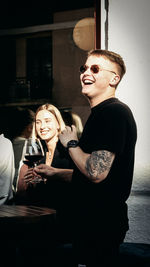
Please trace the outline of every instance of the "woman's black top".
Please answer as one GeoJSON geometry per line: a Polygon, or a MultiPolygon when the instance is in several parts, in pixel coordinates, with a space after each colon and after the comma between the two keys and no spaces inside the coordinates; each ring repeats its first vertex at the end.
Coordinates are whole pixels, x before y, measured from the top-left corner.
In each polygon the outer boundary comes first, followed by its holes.
{"type": "MultiPolygon", "coordinates": [[[[16,204],[23,204],[43,206],[51,208],[56,209],[56,225],[55,238],[57,235],[58,241],[63,242],[70,242],[71,227],[70,220],[70,206],[71,190],[71,186],[72,186],[70,182],[59,181],[56,179],[50,179],[45,183],[43,182],[35,184],[32,184],[27,188],[25,198],[21,199],[22,198],[16,198],[16,204]]],[[[56,168],[69,169],[73,169],[73,164],[67,150],[63,147],[59,140],[54,153],[54,155],[51,166],[56,168]]],[[[45,151],[46,152],[48,151],[46,145],[44,141],[41,142],[45,151]]],[[[45,152],[45,156],[39,163],[44,164],[46,159],[46,154],[45,152]]]]}

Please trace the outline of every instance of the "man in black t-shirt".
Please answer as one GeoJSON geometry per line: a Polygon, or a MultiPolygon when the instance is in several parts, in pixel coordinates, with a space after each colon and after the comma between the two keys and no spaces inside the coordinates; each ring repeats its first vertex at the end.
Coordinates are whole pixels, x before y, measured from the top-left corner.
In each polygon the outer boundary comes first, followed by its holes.
{"type": "MultiPolygon", "coordinates": [[[[117,258],[119,250],[119,245],[123,242],[128,228],[128,216],[126,200],[128,199],[130,192],[133,178],[135,146],[137,137],[137,133],[136,124],[130,108],[115,97],[115,91],[126,70],[124,62],[120,55],[110,51],[104,50],[92,50],[88,55],[85,65],[81,66],[80,70],[81,74],[80,76],[82,88],[82,93],[89,101],[91,108],[91,113],[86,123],[81,137],[78,142],[75,126],[67,127],[60,135],[60,140],[63,145],[68,148],[69,153],[75,165],[73,173],[70,177],[73,191],[72,198],[73,242],[77,258],[77,263],[86,264],[87,267],[92,267],[117,266],[117,258]]],[[[43,165],[36,168],[37,173],[49,177],[57,174],[57,178],[63,179],[65,173],[60,169],[49,169],[43,165]]]]}

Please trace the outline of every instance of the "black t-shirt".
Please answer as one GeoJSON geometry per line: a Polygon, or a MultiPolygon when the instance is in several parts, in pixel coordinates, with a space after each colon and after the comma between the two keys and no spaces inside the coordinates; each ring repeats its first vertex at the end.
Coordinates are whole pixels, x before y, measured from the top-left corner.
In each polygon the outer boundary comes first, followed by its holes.
{"type": "Polygon", "coordinates": [[[106,150],[115,153],[115,158],[109,174],[102,182],[95,184],[91,182],[75,167],[72,182],[74,192],[73,197],[74,208],[73,217],[74,225],[78,231],[93,231],[103,233],[115,231],[119,232],[123,230],[126,231],[128,228],[128,221],[126,201],[130,193],[133,178],[134,158],[135,147],[137,136],[137,130],[135,121],[132,113],[128,106],[123,103],[116,98],[111,98],[106,100],[93,108],[85,126],[80,140],[79,145],[85,153],[92,153],[93,151],[106,150]]]}

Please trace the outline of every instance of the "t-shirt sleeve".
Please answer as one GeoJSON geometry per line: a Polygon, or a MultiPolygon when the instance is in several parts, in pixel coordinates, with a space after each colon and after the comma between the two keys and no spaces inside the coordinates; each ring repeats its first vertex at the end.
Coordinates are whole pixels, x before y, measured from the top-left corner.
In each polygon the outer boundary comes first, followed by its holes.
{"type": "Polygon", "coordinates": [[[115,109],[108,109],[104,117],[105,118],[103,122],[102,127],[99,124],[97,131],[96,140],[94,141],[99,143],[100,150],[105,150],[121,155],[124,150],[126,141],[128,124],[127,121],[127,116],[126,112],[122,109],[115,108],[115,109]]]}

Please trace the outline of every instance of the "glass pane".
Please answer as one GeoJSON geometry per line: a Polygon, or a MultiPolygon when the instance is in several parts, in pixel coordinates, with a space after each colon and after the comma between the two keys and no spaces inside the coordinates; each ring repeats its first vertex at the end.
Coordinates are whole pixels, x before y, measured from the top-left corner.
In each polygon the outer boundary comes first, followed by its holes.
{"type": "MultiPolygon", "coordinates": [[[[30,107],[34,110],[40,105],[47,102],[55,104],[59,109],[68,109],[78,113],[83,117],[84,122],[87,116],[88,104],[87,100],[81,95],[81,88],[79,74],[79,68],[84,62],[88,51],[94,47],[95,20],[94,19],[94,5],[93,1],[83,1],[82,4],[76,3],[72,5],[55,6],[45,12],[41,11],[41,14],[45,14],[45,18],[42,23],[42,15],[38,21],[37,8],[33,17],[33,23],[31,20],[31,9],[29,13],[25,8],[26,16],[23,15],[19,26],[19,22],[17,13],[13,13],[11,18],[17,16],[12,25],[18,29],[11,28],[4,37],[1,35],[0,39],[3,40],[0,45],[1,56],[2,60],[0,64],[3,76],[2,83],[4,91],[3,98],[0,99],[0,104],[7,106],[16,106],[21,105],[30,107]]],[[[6,25],[8,29],[11,25],[6,25]]]]}
{"type": "Polygon", "coordinates": [[[52,94],[52,79],[53,81],[52,74],[52,38],[50,33],[48,37],[43,37],[31,38],[27,39],[27,79],[29,83],[30,89],[28,97],[32,99],[46,98],[50,98],[51,100],[52,94]]]}
{"type": "Polygon", "coordinates": [[[0,64],[1,82],[1,93],[0,102],[2,102],[2,103],[9,99],[13,98],[13,83],[15,79],[16,75],[16,47],[15,40],[11,38],[11,39],[7,37],[0,40],[0,64]],[[11,89],[9,88],[12,87],[11,89]]]}
{"type": "Polygon", "coordinates": [[[72,11],[56,12],[54,15],[54,23],[62,23],[65,27],[52,32],[53,59],[53,89],[52,94],[54,103],[59,107],[63,109],[71,109],[75,112],[82,115],[83,123],[86,119],[87,111],[89,105],[87,101],[83,95],[82,97],[81,90],[80,77],[79,70],[80,66],[84,63],[88,50],[94,48],[94,8],[87,8],[89,9],[70,10],[72,11]]]}

